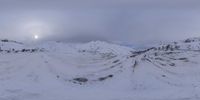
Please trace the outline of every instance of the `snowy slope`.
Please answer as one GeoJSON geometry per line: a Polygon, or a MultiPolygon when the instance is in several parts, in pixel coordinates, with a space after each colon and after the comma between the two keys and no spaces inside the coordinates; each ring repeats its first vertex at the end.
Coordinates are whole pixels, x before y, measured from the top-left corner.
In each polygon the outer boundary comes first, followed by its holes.
{"type": "Polygon", "coordinates": [[[196,37],[189,40],[168,43],[160,45],[141,51],[136,51],[130,48],[126,47],[99,41],[82,44],[75,44],[52,42],[41,43],[36,46],[28,46],[13,42],[1,42],[1,48],[4,50],[0,52],[0,100],[200,100],[200,93],[200,52],[199,45],[200,41],[196,37]],[[9,50],[11,49],[19,50],[19,52],[4,52],[5,50],[9,50]],[[23,52],[23,49],[31,51],[23,52]],[[37,51],[30,52],[35,49],[37,51]]]}
{"type": "Polygon", "coordinates": [[[0,40],[0,45],[1,49],[7,50],[12,49],[20,49],[24,47],[24,45],[23,44],[18,42],[5,39],[1,39],[3,40],[0,40]]]}

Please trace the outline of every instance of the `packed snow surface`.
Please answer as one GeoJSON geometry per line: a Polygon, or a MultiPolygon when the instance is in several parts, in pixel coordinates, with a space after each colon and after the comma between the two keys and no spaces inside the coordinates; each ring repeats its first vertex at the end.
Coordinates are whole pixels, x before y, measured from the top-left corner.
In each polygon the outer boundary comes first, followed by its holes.
{"type": "Polygon", "coordinates": [[[99,41],[82,44],[78,44],[57,42],[48,42],[39,44],[32,46],[17,42],[8,40],[0,40],[0,100],[200,100],[200,38],[192,38],[183,41],[173,42],[159,45],[151,48],[138,51],[134,50],[131,48],[114,44],[99,41]]]}

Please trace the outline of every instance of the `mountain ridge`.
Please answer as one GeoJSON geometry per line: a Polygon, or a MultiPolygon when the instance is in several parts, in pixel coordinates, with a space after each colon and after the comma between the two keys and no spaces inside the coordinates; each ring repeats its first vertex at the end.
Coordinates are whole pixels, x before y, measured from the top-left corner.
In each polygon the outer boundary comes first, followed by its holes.
{"type": "Polygon", "coordinates": [[[122,100],[131,100],[135,99],[140,100],[156,100],[154,99],[162,100],[167,98],[167,100],[180,100],[185,99],[198,100],[200,96],[199,94],[200,90],[200,61],[199,63],[200,55],[199,42],[198,37],[194,39],[177,41],[154,46],[150,48],[141,50],[135,50],[125,46],[99,41],[80,44],[56,42],[51,42],[30,46],[20,44],[5,42],[0,42],[5,48],[0,45],[2,50],[20,50],[20,52],[0,52],[0,85],[3,86],[0,90],[0,99],[5,100],[15,99],[26,100],[62,100],[62,98],[76,100],[86,100],[90,99],[97,100],[113,100],[117,99],[122,100]],[[23,47],[18,48],[19,45],[23,47]],[[32,50],[37,50],[33,52],[32,50]]]}

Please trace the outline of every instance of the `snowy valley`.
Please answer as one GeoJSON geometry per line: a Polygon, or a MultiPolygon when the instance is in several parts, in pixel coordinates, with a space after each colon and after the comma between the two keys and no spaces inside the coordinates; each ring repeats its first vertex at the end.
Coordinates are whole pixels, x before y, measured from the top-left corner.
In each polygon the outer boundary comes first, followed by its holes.
{"type": "Polygon", "coordinates": [[[138,51],[128,47],[110,43],[99,41],[84,43],[77,43],[47,42],[34,45],[27,45],[19,42],[8,40],[0,40],[0,100],[200,100],[200,38],[192,38],[181,41],[171,42],[154,46],[154,47],[138,51]]]}

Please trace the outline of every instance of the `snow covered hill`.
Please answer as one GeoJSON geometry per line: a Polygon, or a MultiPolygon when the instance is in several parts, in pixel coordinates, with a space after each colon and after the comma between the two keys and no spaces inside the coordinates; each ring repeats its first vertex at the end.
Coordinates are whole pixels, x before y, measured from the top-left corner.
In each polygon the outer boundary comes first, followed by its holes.
{"type": "Polygon", "coordinates": [[[4,40],[0,42],[0,100],[199,100],[200,98],[200,38],[193,38],[182,41],[174,42],[163,44],[141,51],[136,51],[131,48],[99,41],[81,44],[77,44],[57,42],[48,42],[32,46],[17,42],[8,40],[4,40]]]}

